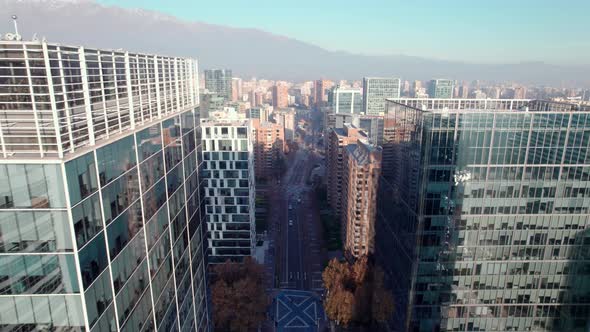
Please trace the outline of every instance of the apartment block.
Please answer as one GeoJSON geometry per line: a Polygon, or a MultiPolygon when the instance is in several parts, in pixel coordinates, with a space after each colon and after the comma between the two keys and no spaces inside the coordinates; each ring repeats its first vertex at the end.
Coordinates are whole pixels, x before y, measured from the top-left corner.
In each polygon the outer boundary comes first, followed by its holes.
{"type": "Polygon", "coordinates": [[[345,124],[343,128],[333,128],[328,135],[328,141],[326,157],[327,191],[328,202],[332,208],[334,212],[340,216],[342,211],[342,197],[343,187],[342,183],[344,174],[343,171],[345,159],[345,152],[346,146],[361,139],[367,139],[366,134],[361,130],[350,124],[345,124]]]}
{"type": "Polygon", "coordinates": [[[203,171],[202,176],[204,183],[205,214],[207,223],[207,229],[209,262],[214,263],[221,263],[227,260],[241,260],[245,256],[252,255],[255,244],[256,235],[254,214],[255,210],[255,187],[253,130],[249,120],[240,116],[234,112],[220,112],[202,120],[201,124],[203,131],[203,171]]]}
{"type": "Polygon", "coordinates": [[[344,254],[350,258],[358,258],[364,255],[371,255],[374,251],[374,225],[376,213],[376,205],[381,167],[381,148],[371,144],[366,140],[359,138],[356,142],[347,145],[344,150],[342,176],[342,223],[344,230],[344,254]]]}
{"type": "Polygon", "coordinates": [[[314,81],[314,100],[315,106],[318,110],[326,104],[327,100],[326,89],[328,89],[330,84],[330,82],[326,80],[323,79],[314,81]]]}
{"type": "Polygon", "coordinates": [[[296,113],[294,109],[288,109],[286,110],[276,110],[272,113],[274,118],[275,122],[283,126],[284,128],[284,136],[287,141],[293,141],[295,133],[296,125],[295,121],[296,113]]]}
{"type": "Polygon", "coordinates": [[[273,178],[280,175],[280,164],[284,155],[285,147],[284,126],[275,123],[263,122],[257,120],[253,120],[253,131],[255,170],[256,178],[265,179],[273,178]]]}
{"type": "Polygon", "coordinates": [[[289,98],[288,91],[288,87],[285,85],[281,84],[277,84],[272,87],[272,102],[273,106],[275,109],[288,107],[289,103],[288,96],[289,98]]]}
{"type": "Polygon", "coordinates": [[[205,254],[199,181],[200,154],[198,73],[196,60],[191,59],[62,45],[43,42],[0,41],[0,200],[1,266],[0,329],[4,331],[208,331],[209,327],[205,254]]]}

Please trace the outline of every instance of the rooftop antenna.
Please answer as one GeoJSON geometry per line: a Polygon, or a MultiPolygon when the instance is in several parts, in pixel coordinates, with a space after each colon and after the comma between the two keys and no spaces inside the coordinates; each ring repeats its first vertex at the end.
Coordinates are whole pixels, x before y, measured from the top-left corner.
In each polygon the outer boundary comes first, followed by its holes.
{"type": "Polygon", "coordinates": [[[17,21],[17,15],[12,15],[13,25],[14,23],[15,34],[18,35],[19,35],[17,21]]]}

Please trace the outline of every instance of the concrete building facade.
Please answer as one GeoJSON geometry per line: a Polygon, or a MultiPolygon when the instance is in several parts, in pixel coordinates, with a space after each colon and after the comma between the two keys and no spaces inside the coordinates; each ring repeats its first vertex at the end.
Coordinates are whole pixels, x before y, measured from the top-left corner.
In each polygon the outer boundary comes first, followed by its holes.
{"type": "Polygon", "coordinates": [[[203,135],[203,172],[205,212],[208,234],[208,246],[209,262],[214,263],[221,263],[227,260],[240,260],[253,254],[256,235],[254,214],[255,210],[255,185],[254,162],[253,131],[250,121],[232,112],[222,112],[211,115],[209,119],[204,119],[201,123],[203,135]]]}

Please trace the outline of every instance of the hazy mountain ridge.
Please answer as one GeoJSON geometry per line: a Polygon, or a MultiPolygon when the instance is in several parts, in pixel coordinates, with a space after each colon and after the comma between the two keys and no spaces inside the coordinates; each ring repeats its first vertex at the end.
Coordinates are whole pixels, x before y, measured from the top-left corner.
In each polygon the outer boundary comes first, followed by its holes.
{"type": "Polygon", "coordinates": [[[115,49],[121,48],[133,51],[197,57],[202,68],[220,67],[233,69],[235,75],[247,78],[254,76],[263,78],[301,81],[323,77],[335,79],[359,79],[365,76],[397,76],[406,79],[426,79],[441,77],[463,80],[477,79],[542,84],[557,86],[581,86],[590,87],[590,66],[561,66],[535,62],[512,64],[474,64],[401,55],[387,56],[370,56],[328,51],[317,46],[286,37],[254,29],[235,28],[199,22],[184,21],[172,16],[142,9],[127,9],[105,6],[86,0],[0,0],[0,33],[13,31],[10,15],[15,14],[19,16],[19,29],[24,39],[30,39],[35,32],[40,37],[45,36],[48,41],[92,47],[115,49]]]}

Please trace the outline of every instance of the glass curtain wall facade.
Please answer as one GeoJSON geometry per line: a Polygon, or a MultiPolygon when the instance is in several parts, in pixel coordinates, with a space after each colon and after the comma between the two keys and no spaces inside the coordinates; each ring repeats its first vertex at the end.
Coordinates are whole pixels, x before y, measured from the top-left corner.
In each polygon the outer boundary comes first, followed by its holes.
{"type": "Polygon", "coordinates": [[[386,99],[393,98],[400,98],[401,82],[399,78],[387,78],[365,77],[363,80],[363,98],[364,96],[363,110],[364,114],[377,116],[385,114],[386,109],[386,99]]]}
{"type": "Polygon", "coordinates": [[[212,70],[205,70],[205,88],[210,92],[216,93],[219,96],[225,98],[226,101],[232,101],[232,71],[228,69],[214,69],[212,70]]]}
{"type": "Polygon", "coordinates": [[[387,105],[395,123],[396,136],[383,148],[389,150],[393,166],[383,172],[378,205],[376,252],[389,277],[400,309],[392,321],[400,330],[417,331],[587,331],[590,314],[590,239],[589,235],[590,219],[590,108],[575,105],[533,101],[524,110],[439,110],[427,111],[393,102],[387,105]]]}
{"type": "Polygon", "coordinates": [[[206,296],[205,256],[199,175],[200,145],[199,113],[195,110],[198,98],[197,66],[194,60],[25,42],[0,42],[0,129],[3,153],[0,159],[0,261],[0,331],[208,331],[209,321],[206,296]]]}
{"type": "Polygon", "coordinates": [[[429,81],[428,94],[430,98],[434,98],[449,99],[453,97],[454,87],[454,81],[446,79],[437,79],[429,81]]]}
{"type": "Polygon", "coordinates": [[[361,92],[361,90],[350,89],[346,89],[338,87],[334,87],[332,91],[332,111],[336,113],[361,114],[363,106],[363,102],[361,92]]]}

